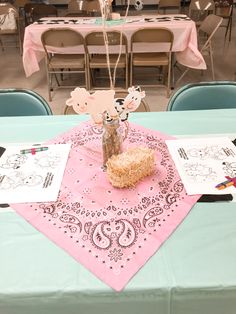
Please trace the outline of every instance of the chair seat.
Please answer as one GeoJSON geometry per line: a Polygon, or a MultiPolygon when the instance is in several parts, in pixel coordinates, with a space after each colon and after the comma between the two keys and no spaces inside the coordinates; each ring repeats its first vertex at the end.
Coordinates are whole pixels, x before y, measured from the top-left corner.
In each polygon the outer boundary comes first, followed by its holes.
{"type": "Polygon", "coordinates": [[[67,55],[61,54],[55,54],[50,60],[49,67],[52,68],[59,68],[57,69],[66,68],[75,69],[80,68],[84,68],[85,64],[84,56],[82,55],[75,54],[71,55],[65,54],[67,55]]]}
{"type": "Polygon", "coordinates": [[[163,52],[164,53],[159,52],[161,53],[143,53],[133,54],[133,62],[134,66],[155,66],[159,66],[164,65],[162,66],[168,65],[169,60],[168,58],[168,54],[163,52]]]}
{"type": "MultiPolygon", "coordinates": [[[[93,68],[99,68],[97,67],[107,68],[107,60],[105,55],[102,55],[96,54],[92,56],[90,60],[90,67],[93,68]]],[[[126,67],[126,57],[123,55],[121,55],[117,67],[122,68],[126,67]]],[[[109,55],[110,61],[110,63],[111,67],[115,67],[117,61],[118,55],[109,55]]]]}
{"type": "Polygon", "coordinates": [[[18,34],[18,30],[16,29],[12,29],[14,30],[0,30],[0,35],[17,34],[16,35],[18,34]]]}

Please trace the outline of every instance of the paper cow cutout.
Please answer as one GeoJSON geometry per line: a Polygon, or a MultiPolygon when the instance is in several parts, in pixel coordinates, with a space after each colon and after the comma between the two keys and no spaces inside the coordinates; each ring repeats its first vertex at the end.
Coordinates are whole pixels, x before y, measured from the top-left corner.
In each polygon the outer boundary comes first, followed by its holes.
{"type": "Polygon", "coordinates": [[[66,106],[72,106],[74,111],[79,114],[88,113],[90,114],[95,123],[102,123],[104,116],[108,122],[120,116],[121,121],[126,121],[128,118],[128,113],[136,110],[139,106],[141,102],[141,99],[145,97],[145,91],[141,91],[140,87],[130,87],[128,90],[128,95],[124,98],[118,98],[114,99],[115,94],[115,90],[100,90],[95,92],[91,94],[84,88],[77,87],[74,91],[71,92],[71,97],[66,102],[66,106]]]}
{"type": "MultiPolygon", "coordinates": [[[[141,103],[141,101],[145,96],[145,91],[141,91],[141,89],[138,85],[138,87],[131,86],[133,87],[128,88],[128,93],[126,97],[124,98],[117,98],[114,100],[115,104],[115,108],[120,117],[121,121],[127,121],[129,112],[132,112],[137,110],[141,103]]],[[[107,116],[107,120],[110,121],[112,120],[112,116],[111,118],[108,113],[107,116]]]]}

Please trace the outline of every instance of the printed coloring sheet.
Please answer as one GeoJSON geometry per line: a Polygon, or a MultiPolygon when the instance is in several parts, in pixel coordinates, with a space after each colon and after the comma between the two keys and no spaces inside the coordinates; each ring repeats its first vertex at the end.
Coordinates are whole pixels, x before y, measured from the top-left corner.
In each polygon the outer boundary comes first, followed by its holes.
{"type": "Polygon", "coordinates": [[[64,172],[70,149],[70,144],[42,145],[33,146],[28,144],[23,146],[12,146],[0,147],[0,203],[9,203],[42,202],[56,201],[58,195],[64,172]]]}
{"type": "Polygon", "coordinates": [[[173,140],[167,140],[166,143],[186,190],[188,195],[199,194],[232,194],[236,193],[236,180],[230,180],[236,177],[236,148],[229,138],[225,137],[210,137],[206,138],[189,138],[173,140]],[[215,186],[223,186],[223,188],[219,189],[215,186]]]}

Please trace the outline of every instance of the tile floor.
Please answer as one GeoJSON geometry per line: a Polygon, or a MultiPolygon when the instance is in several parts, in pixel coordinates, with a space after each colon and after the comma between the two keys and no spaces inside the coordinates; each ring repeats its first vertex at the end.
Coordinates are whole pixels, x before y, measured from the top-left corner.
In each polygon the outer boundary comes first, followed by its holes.
{"type": "MultiPolygon", "coordinates": [[[[44,62],[41,62],[41,69],[28,78],[25,77],[24,71],[22,63],[22,58],[19,53],[19,50],[15,48],[8,48],[3,51],[0,51],[0,88],[27,88],[35,91],[48,100],[47,91],[46,73],[45,71],[44,62]]],[[[236,8],[234,14],[232,34],[232,38],[230,44],[228,40],[224,46],[224,35],[225,29],[221,28],[218,30],[213,40],[214,55],[216,80],[236,80],[235,74],[236,70],[236,8]]],[[[168,102],[166,96],[166,92],[164,88],[146,88],[146,100],[150,107],[151,111],[161,111],[166,110],[166,106],[168,102]]],[[[53,96],[53,100],[49,103],[52,109],[54,114],[63,114],[66,99],[69,98],[71,89],[59,89],[53,96]]],[[[173,92],[178,88],[186,83],[202,81],[211,81],[211,73],[208,69],[202,73],[198,70],[190,70],[173,92]]],[[[175,77],[178,78],[181,73],[179,69],[175,69],[175,77]]],[[[208,64],[208,58],[206,55],[206,61],[208,64]]]]}

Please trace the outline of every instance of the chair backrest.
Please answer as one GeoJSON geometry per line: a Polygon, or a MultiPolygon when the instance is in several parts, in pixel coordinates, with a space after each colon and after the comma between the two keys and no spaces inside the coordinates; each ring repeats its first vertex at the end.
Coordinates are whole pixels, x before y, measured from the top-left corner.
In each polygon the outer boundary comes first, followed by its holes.
{"type": "Polygon", "coordinates": [[[18,8],[24,8],[25,5],[31,1],[29,0],[15,0],[14,2],[14,6],[18,8]]]}
{"type": "Polygon", "coordinates": [[[48,115],[52,115],[52,112],[48,104],[44,98],[35,92],[29,90],[21,89],[0,89],[0,116],[27,116],[48,115]]]}
{"type": "Polygon", "coordinates": [[[181,6],[181,0],[160,0],[158,4],[158,10],[159,12],[164,11],[162,12],[166,13],[166,10],[173,9],[177,10],[179,13],[181,6]]]}
{"type": "Polygon", "coordinates": [[[84,0],[84,4],[83,9],[84,10],[88,13],[90,13],[92,15],[100,15],[101,13],[100,3],[99,0],[84,0]]]}
{"type": "Polygon", "coordinates": [[[131,53],[136,52],[142,52],[143,49],[145,49],[145,52],[158,50],[160,42],[162,44],[162,50],[164,49],[165,52],[171,52],[174,38],[172,31],[166,28],[163,28],[159,27],[157,28],[148,28],[140,29],[134,32],[131,37],[131,53]],[[157,46],[154,46],[156,42],[157,46]]]}
{"type": "MultiPolygon", "coordinates": [[[[109,45],[109,53],[116,53],[116,55],[119,51],[119,46],[122,45],[122,53],[127,53],[128,51],[128,43],[127,38],[124,34],[119,31],[107,31],[106,33],[108,45],[109,45]]],[[[105,53],[105,40],[103,32],[97,31],[93,31],[89,33],[88,33],[85,38],[85,42],[89,53],[90,51],[90,47],[95,46],[103,46],[104,51],[101,50],[102,53],[105,53]]]]}
{"type": "Polygon", "coordinates": [[[139,107],[134,111],[137,112],[150,112],[150,108],[147,102],[145,102],[147,101],[142,99],[140,104],[139,107]]]}
{"type": "Polygon", "coordinates": [[[78,32],[72,29],[68,28],[51,28],[42,33],[41,38],[42,43],[46,53],[47,53],[47,46],[55,47],[60,48],[72,47],[84,45],[84,39],[82,35],[78,32]]]}
{"type": "Polygon", "coordinates": [[[37,3],[34,3],[28,2],[24,4],[24,9],[25,13],[30,13],[32,9],[36,4],[37,3]]]}
{"type": "Polygon", "coordinates": [[[194,84],[189,84],[184,86],[175,92],[170,99],[167,108],[168,111],[198,110],[217,109],[232,108],[236,108],[236,82],[230,81],[216,81],[214,82],[202,82],[194,84]]]}
{"type": "MultiPolygon", "coordinates": [[[[9,24],[3,28],[3,26],[1,30],[1,22],[3,21],[0,21],[0,34],[17,34],[17,33],[19,30],[19,14],[17,8],[15,7],[9,3],[0,3],[0,15],[7,15],[9,12],[9,10],[13,12],[13,15],[11,15],[13,19],[11,21],[10,26],[9,24]]],[[[4,19],[3,20],[4,22],[4,19]]]]}
{"type": "Polygon", "coordinates": [[[201,49],[201,53],[202,52],[206,49],[207,49],[210,42],[215,33],[220,26],[223,20],[223,18],[219,16],[212,14],[211,14],[207,16],[206,17],[201,24],[199,28],[199,34],[202,32],[207,35],[207,39],[201,49]]]}
{"type": "Polygon", "coordinates": [[[71,0],[68,4],[68,10],[65,16],[71,17],[75,17],[84,16],[88,15],[84,7],[85,7],[85,1],[81,0],[82,1],[71,0]]]}
{"type": "Polygon", "coordinates": [[[39,3],[33,7],[31,13],[33,22],[34,21],[36,21],[41,18],[53,16],[58,16],[57,8],[55,6],[48,4],[43,3],[39,3]]]}
{"type": "Polygon", "coordinates": [[[215,11],[215,5],[214,0],[191,0],[189,7],[189,17],[196,22],[202,22],[206,17],[208,15],[213,13],[214,15],[215,11]]]}
{"type": "Polygon", "coordinates": [[[16,18],[19,16],[17,9],[12,4],[8,3],[0,3],[0,14],[7,14],[9,11],[9,9],[12,9],[16,18]]]}
{"type": "Polygon", "coordinates": [[[232,16],[233,12],[234,0],[214,0],[215,2],[215,14],[221,16],[225,18],[232,16]]]}
{"type": "Polygon", "coordinates": [[[27,2],[24,6],[25,23],[26,26],[32,23],[33,23],[32,13],[35,6],[40,5],[37,3],[27,2]]]}
{"type": "Polygon", "coordinates": [[[75,12],[83,11],[84,9],[84,7],[85,1],[81,0],[82,1],[70,0],[68,3],[68,12],[72,12],[77,11],[75,12]]]}

